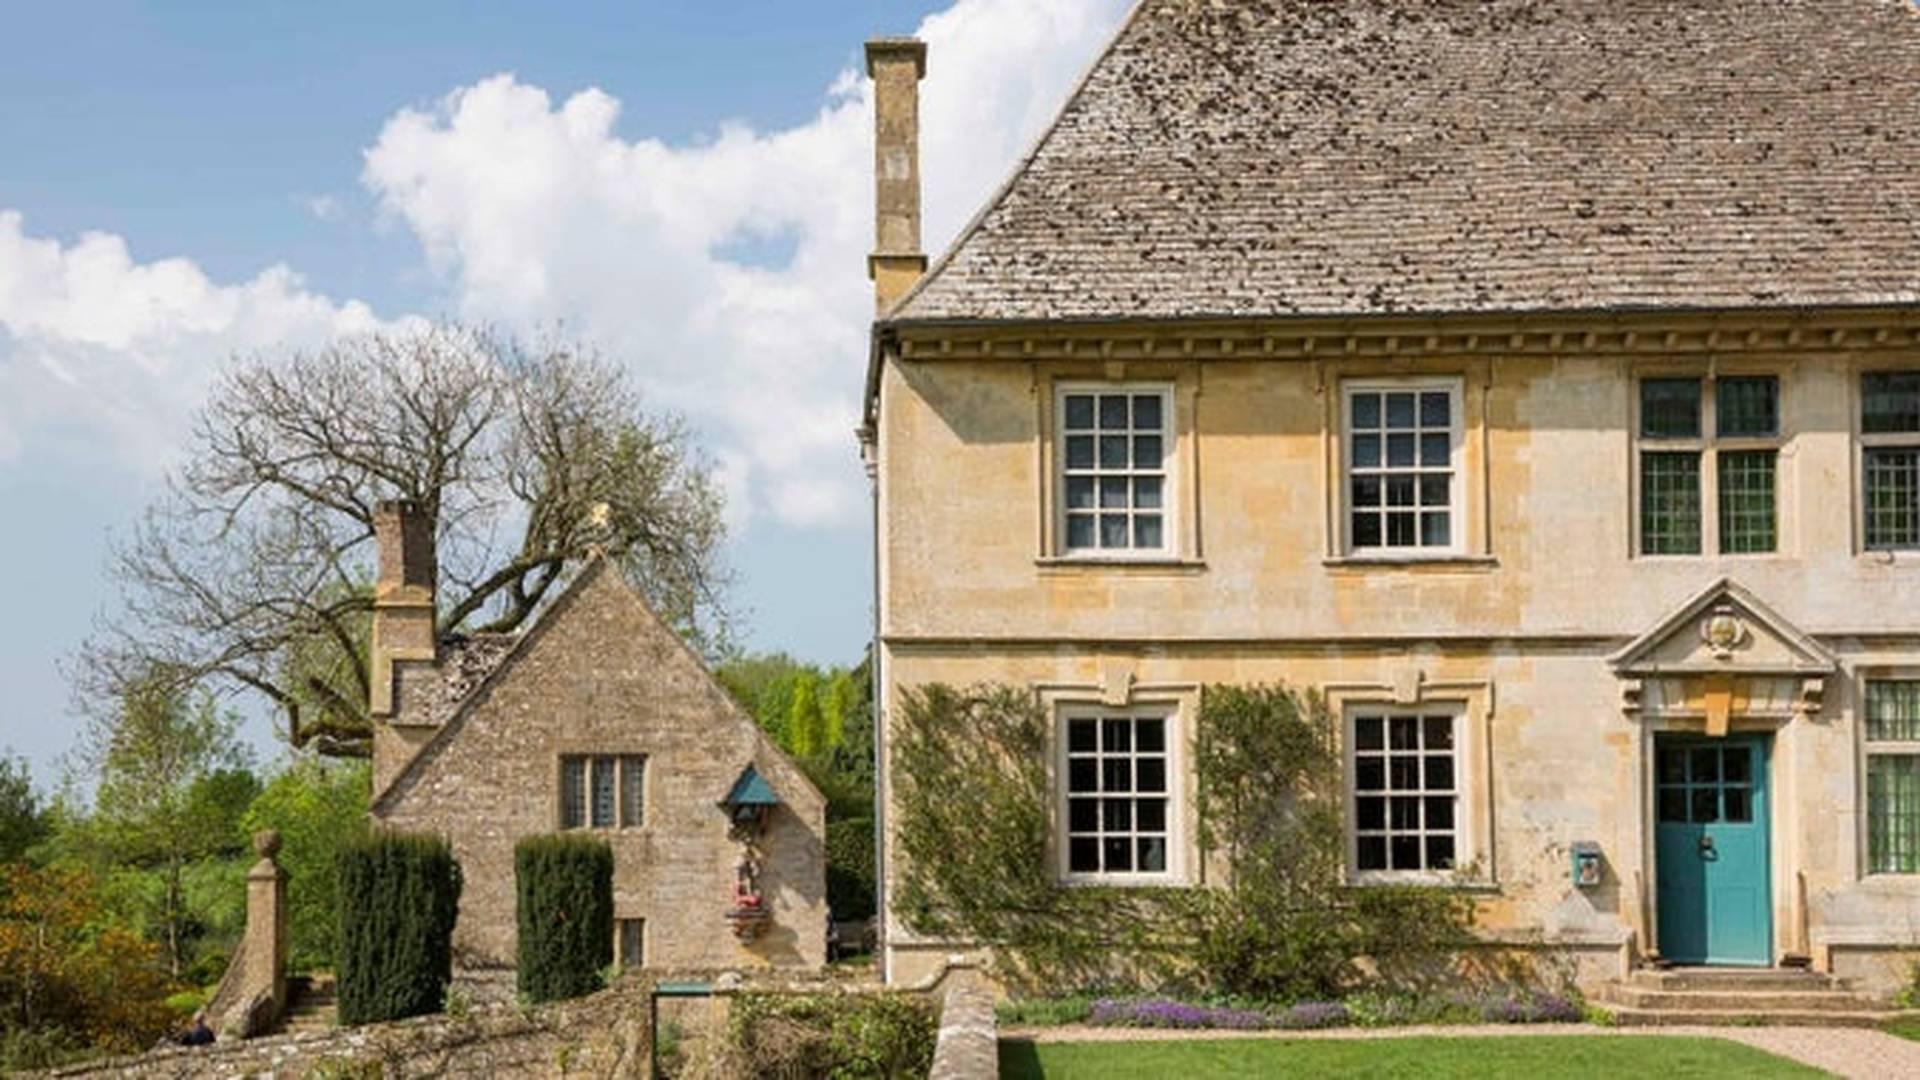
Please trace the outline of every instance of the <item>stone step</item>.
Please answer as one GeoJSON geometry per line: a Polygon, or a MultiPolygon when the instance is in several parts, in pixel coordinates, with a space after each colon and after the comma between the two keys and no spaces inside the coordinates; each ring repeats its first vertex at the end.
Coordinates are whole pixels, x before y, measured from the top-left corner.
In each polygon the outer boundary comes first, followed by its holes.
{"type": "Polygon", "coordinates": [[[1791,991],[1846,990],[1846,982],[1827,975],[1802,969],[1780,968],[1689,968],[1655,969],[1644,968],[1632,972],[1630,985],[1650,990],[1671,991],[1757,991],[1768,990],[1791,991]]]}
{"type": "Polygon", "coordinates": [[[1859,1011],[1794,1010],[1787,1011],[1695,1010],[1640,1009],[1608,1007],[1619,1026],[1768,1026],[1877,1028],[1891,1021],[1915,1017],[1920,1017],[1920,1013],[1887,1010],[1859,1011]]]}
{"type": "Polygon", "coordinates": [[[1836,1012],[1878,1011],[1877,1002],[1848,992],[1832,989],[1774,990],[1724,989],[1694,990],[1652,990],[1630,985],[1604,987],[1602,1000],[1627,1008],[1691,1012],[1706,1011],[1728,1011],[1758,1013],[1819,1011],[1836,1012]]]}

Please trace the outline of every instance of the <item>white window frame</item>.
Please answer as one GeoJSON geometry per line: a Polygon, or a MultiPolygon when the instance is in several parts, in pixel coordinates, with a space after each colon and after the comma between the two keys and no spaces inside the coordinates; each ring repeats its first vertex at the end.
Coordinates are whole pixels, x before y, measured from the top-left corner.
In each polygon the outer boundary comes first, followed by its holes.
{"type": "Polygon", "coordinates": [[[1869,433],[1864,430],[1865,381],[1869,376],[1912,373],[1920,370],[1920,365],[1864,368],[1854,373],[1852,419],[1857,445],[1856,458],[1857,478],[1854,493],[1860,552],[1877,556],[1920,557],[1920,543],[1890,546],[1868,546],[1867,459],[1871,451],[1908,451],[1920,453],[1920,432],[1895,432],[1869,433]]]}
{"type": "MultiPolygon", "coordinates": [[[[1404,561],[1410,560],[1460,558],[1469,552],[1466,487],[1469,482],[1465,451],[1466,438],[1464,377],[1454,376],[1360,377],[1343,379],[1340,384],[1338,424],[1339,444],[1338,534],[1342,556],[1356,560],[1404,561]],[[1353,397],[1357,394],[1430,391],[1443,390],[1449,395],[1449,543],[1444,546],[1403,545],[1357,546],[1353,531],[1354,428],[1352,420],[1353,397]]],[[[1386,446],[1382,441],[1379,473],[1410,471],[1386,466],[1386,446]]],[[[1412,471],[1432,471],[1416,466],[1412,471]]]]}
{"type": "MultiPolygon", "coordinates": [[[[1183,520],[1179,510],[1178,432],[1175,417],[1175,386],[1171,380],[1109,382],[1089,380],[1060,381],[1054,384],[1051,492],[1053,496],[1054,559],[1095,562],[1162,561],[1178,557],[1183,520]],[[1161,546],[1154,548],[1077,548],[1069,546],[1067,489],[1069,472],[1067,462],[1066,399],[1071,395],[1089,395],[1101,395],[1157,395],[1161,400],[1162,438],[1161,546]]],[[[1129,509],[1129,539],[1134,511],[1129,509]]],[[[1124,475],[1134,476],[1131,466],[1124,475]]]]}
{"type": "MultiPolygon", "coordinates": [[[[1185,883],[1186,794],[1184,746],[1179,708],[1173,703],[1149,703],[1120,707],[1065,701],[1059,704],[1055,714],[1056,812],[1055,844],[1059,880],[1069,885],[1165,886],[1185,883]],[[1163,833],[1166,854],[1163,870],[1155,872],[1073,871],[1071,864],[1071,844],[1074,834],[1071,827],[1071,761],[1076,755],[1070,750],[1069,727],[1071,720],[1086,719],[1098,722],[1122,718],[1131,720],[1160,719],[1163,723],[1166,810],[1163,833]]],[[[1112,755],[1100,753],[1093,759],[1098,761],[1112,755]]],[[[1127,835],[1138,837],[1137,829],[1127,835]]]]}
{"type": "Polygon", "coordinates": [[[1920,668],[1900,667],[1867,670],[1861,673],[1858,683],[1860,709],[1858,723],[1861,747],[1858,802],[1860,808],[1859,861],[1862,877],[1909,880],[1920,878],[1920,871],[1882,871],[1874,869],[1871,859],[1872,813],[1870,779],[1871,760],[1877,756],[1920,758],[1920,740],[1875,740],[1871,738],[1867,713],[1870,684],[1878,682],[1920,682],[1920,668]]]}
{"type": "Polygon", "coordinates": [[[557,827],[559,831],[612,831],[643,828],[647,821],[649,799],[647,788],[648,756],[644,754],[569,751],[559,755],[557,770],[557,827]],[[603,825],[594,823],[593,779],[603,763],[610,763],[612,774],[613,807],[611,823],[603,825]],[[569,815],[567,774],[569,766],[576,762],[583,764],[581,820],[576,824],[568,824],[569,815]],[[639,772],[639,812],[637,820],[626,820],[626,777],[631,769],[639,772]]]}
{"type": "MultiPolygon", "coordinates": [[[[1343,709],[1341,738],[1346,795],[1343,820],[1349,881],[1364,884],[1456,884],[1469,872],[1475,858],[1475,810],[1471,796],[1469,724],[1465,704],[1450,700],[1408,705],[1382,701],[1351,701],[1343,709]],[[1428,717],[1445,718],[1451,723],[1453,825],[1450,831],[1454,841],[1453,866],[1442,870],[1360,869],[1359,799],[1363,796],[1357,785],[1357,766],[1361,756],[1357,736],[1359,719],[1378,716],[1383,720],[1382,750],[1364,752],[1385,759],[1391,754],[1391,717],[1420,717],[1422,729],[1428,717]]],[[[1386,799],[1384,827],[1378,831],[1386,837],[1390,864],[1392,836],[1408,832],[1391,827],[1391,764],[1383,760],[1388,786],[1378,796],[1386,799]]],[[[1414,832],[1421,837],[1424,860],[1426,786],[1423,767],[1418,798],[1422,799],[1422,826],[1414,832]]],[[[1422,761],[1429,754],[1421,750],[1422,761]]]]}

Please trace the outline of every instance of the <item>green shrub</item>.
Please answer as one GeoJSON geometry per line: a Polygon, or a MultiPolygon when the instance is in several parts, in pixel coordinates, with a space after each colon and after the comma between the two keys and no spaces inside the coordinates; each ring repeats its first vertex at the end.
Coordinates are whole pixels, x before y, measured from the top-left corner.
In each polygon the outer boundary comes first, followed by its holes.
{"type": "Polygon", "coordinates": [[[861,817],[827,823],[825,849],[828,903],[835,917],[841,919],[866,919],[875,914],[875,839],[873,818],[861,817]]]}
{"type": "Polygon", "coordinates": [[[1090,993],[1055,997],[1009,999],[998,1004],[995,1011],[998,1022],[1007,1026],[1042,1027],[1084,1023],[1089,1017],[1096,997],[1090,993]]]}
{"type": "Polygon", "coordinates": [[[338,1008],[340,1023],[351,1025],[440,1012],[451,975],[451,941],[461,889],[460,869],[447,843],[437,836],[379,833],[343,848],[338,861],[338,1008]]]}
{"type": "Polygon", "coordinates": [[[517,989],[528,1001],[541,1002],[576,997],[599,989],[603,984],[601,972],[612,963],[613,907],[612,894],[613,854],[605,840],[582,835],[549,835],[524,838],[515,847],[518,935],[517,989]]]}
{"type": "Polygon", "coordinates": [[[736,997],[727,1029],[726,1074],[780,1080],[827,1077],[837,1080],[884,1080],[925,1077],[930,1071],[938,1027],[931,1004],[917,996],[893,993],[792,995],[746,994],[736,997]]]}

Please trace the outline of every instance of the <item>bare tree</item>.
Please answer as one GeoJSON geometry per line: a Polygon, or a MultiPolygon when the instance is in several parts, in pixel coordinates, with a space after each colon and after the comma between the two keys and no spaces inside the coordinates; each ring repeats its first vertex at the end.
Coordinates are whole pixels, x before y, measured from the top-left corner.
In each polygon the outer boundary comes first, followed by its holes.
{"type": "Polygon", "coordinates": [[[282,711],[288,741],[342,757],[368,754],[366,635],[372,601],[372,509],[382,498],[415,500],[437,524],[441,633],[510,631],[526,623],[594,549],[615,560],[660,613],[703,648],[717,649],[725,634],[722,498],[681,421],[647,412],[623,372],[590,349],[547,342],[535,347],[470,326],[438,325],[420,331],[349,338],[324,349],[240,362],[221,377],[194,426],[188,458],[110,561],[123,603],[81,650],[76,674],[83,699],[110,703],[160,670],[179,680],[251,689],[282,711]]]}

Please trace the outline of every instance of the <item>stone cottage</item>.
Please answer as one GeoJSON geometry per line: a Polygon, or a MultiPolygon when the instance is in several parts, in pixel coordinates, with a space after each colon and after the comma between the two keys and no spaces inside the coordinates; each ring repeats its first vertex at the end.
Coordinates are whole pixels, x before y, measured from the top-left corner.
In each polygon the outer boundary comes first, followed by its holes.
{"type": "Polygon", "coordinates": [[[454,941],[456,966],[473,976],[514,965],[516,930],[514,845],[528,835],[575,829],[603,837],[614,850],[615,959],[626,967],[731,968],[771,965],[817,967],[825,962],[824,798],[723,690],[679,636],[657,618],[609,560],[593,558],[531,628],[516,634],[435,640],[433,526],[411,503],[382,503],[374,520],[380,561],[371,642],[372,714],[376,718],[372,815],[384,827],[445,835],[465,877],[454,941]]]}
{"type": "MultiPolygon", "coordinates": [[[[870,43],[878,115],[876,300],[861,440],[875,485],[880,701],[931,682],[1029,687],[1053,723],[1050,863],[1061,883],[1204,885],[1191,802],[1191,741],[1202,686],[1280,681],[1321,692],[1336,710],[1346,764],[1347,879],[1470,891],[1488,940],[1569,959],[1589,990],[1648,964],[1807,965],[1880,993],[1906,981],[1920,941],[1920,19],[1902,0],[1737,4],[1716,0],[1142,0],[1014,174],[930,268],[920,250],[916,87],[927,59],[916,41],[870,43]]],[[[888,978],[917,979],[961,944],[918,937],[889,909],[883,927],[888,978]]]]}

